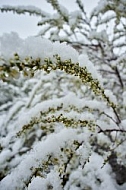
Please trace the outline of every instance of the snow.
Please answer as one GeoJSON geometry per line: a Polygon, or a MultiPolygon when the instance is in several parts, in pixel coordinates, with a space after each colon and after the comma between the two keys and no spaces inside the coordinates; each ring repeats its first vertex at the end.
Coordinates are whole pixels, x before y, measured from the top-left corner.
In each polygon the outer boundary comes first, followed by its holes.
{"type": "Polygon", "coordinates": [[[9,150],[5,150],[5,151],[1,153],[0,162],[1,167],[3,163],[4,164],[6,161],[9,155],[10,156],[11,155],[11,151],[9,150]]]}
{"type": "Polygon", "coordinates": [[[8,190],[8,189],[12,190],[20,187],[20,188],[24,188],[25,187],[25,183],[30,177],[32,173],[31,167],[32,168],[34,168],[39,167],[40,163],[48,158],[46,157],[51,154],[51,153],[55,155],[59,154],[59,150],[60,148],[65,146],[65,143],[69,141],[77,138],[77,135],[75,130],[71,129],[64,129],[58,134],[53,134],[49,136],[48,137],[44,142],[40,142],[35,145],[33,149],[26,157],[14,171],[3,179],[0,184],[0,189],[3,190],[8,190]]]}
{"type": "Polygon", "coordinates": [[[13,12],[17,12],[19,14],[25,14],[23,13],[28,12],[31,16],[31,14],[44,17],[47,16],[48,18],[49,14],[44,11],[43,11],[37,7],[35,6],[27,5],[29,6],[16,6],[4,5],[0,8],[4,10],[0,10],[2,11],[5,10],[8,11],[13,10],[13,12]]]}
{"type": "Polygon", "coordinates": [[[96,69],[96,68],[93,64],[89,59],[86,53],[85,54],[81,54],[79,57],[79,65],[82,67],[86,67],[89,73],[91,73],[93,78],[96,79],[98,79],[100,81],[101,87],[103,85],[102,82],[102,78],[96,69]]]}
{"type": "Polygon", "coordinates": [[[110,101],[114,103],[116,106],[117,102],[116,96],[114,96],[113,92],[109,90],[106,89],[105,91],[105,95],[109,97],[110,101]]]}
{"type": "MultiPolygon", "coordinates": [[[[95,101],[84,101],[84,99],[77,100],[79,99],[73,93],[69,93],[69,94],[62,98],[55,99],[51,100],[47,100],[40,103],[36,105],[29,110],[25,110],[23,114],[22,112],[22,117],[18,119],[17,120],[15,123],[15,133],[19,131],[22,127],[22,126],[26,125],[30,122],[31,118],[35,118],[37,116],[39,117],[41,110],[44,112],[46,112],[50,107],[55,108],[59,106],[63,103],[63,108],[64,110],[68,108],[68,106],[74,106],[79,109],[81,109],[85,107],[89,107],[91,109],[97,109],[102,112],[106,110],[107,114],[108,112],[109,111],[105,108],[106,106],[107,105],[103,103],[101,104],[100,102],[93,100],[95,101]],[[18,126],[18,128],[16,131],[16,126],[18,126]],[[23,120],[21,119],[24,118],[23,120]]],[[[72,113],[67,114],[70,118],[70,116],[80,119],[94,119],[93,115],[89,113],[86,114],[86,113],[80,115],[76,113],[72,112],[72,113]]],[[[63,113],[66,114],[65,112],[63,113]]]]}
{"type": "Polygon", "coordinates": [[[34,59],[39,57],[40,58],[43,60],[46,58],[50,58],[49,57],[53,59],[53,56],[57,54],[60,56],[63,61],[64,61],[71,58],[71,59],[75,64],[78,60],[78,55],[77,51],[68,45],[64,42],[63,43],[57,42],[52,43],[51,41],[46,39],[42,39],[41,37],[29,37],[24,40],[21,40],[16,33],[11,33],[10,35],[8,34],[4,34],[0,40],[1,45],[0,48],[0,53],[3,58],[4,56],[4,59],[8,59],[12,57],[16,53],[18,53],[21,59],[23,59],[27,57],[33,57],[34,59]],[[13,42],[14,40],[14,44],[13,42]]]}
{"type": "Polygon", "coordinates": [[[75,27],[78,21],[78,19],[82,17],[81,13],[79,12],[81,11],[73,11],[75,12],[71,12],[69,16],[69,26],[74,29],[75,29],[75,27]]]}
{"type": "Polygon", "coordinates": [[[108,38],[107,34],[105,30],[99,32],[93,31],[91,31],[89,37],[91,39],[98,39],[102,41],[107,42],[108,38]]]}
{"type": "Polygon", "coordinates": [[[59,4],[60,10],[63,15],[67,17],[68,17],[69,14],[68,9],[63,6],[64,5],[59,4]]]}
{"type": "Polygon", "coordinates": [[[71,185],[67,184],[67,188],[65,189],[69,189],[72,190],[76,189],[78,190],[83,188],[83,186],[87,188],[88,189],[99,190],[103,189],[107,190],[118,189],[113,179],[112,172],[110,167],[107,163],[103,168],[101,168],[103,163],[103,158],[97,154],[95,153],[94,152],[90,158],[90,162],[85,165],[84,169],[81,168],[81,167],[76,171],[75,171],[70,175],[70,179],[71,185]],[[81,187],[77,188],[76,184],[80,184],[80,186],[81,187]],[[100,180],[101,182],[101,183],[99,182],[100,180]],[[90,180],[90,184],[89,182],[90,180]]]}
{"type": "Polygon", "coordinates": [[[53,185],[50,185],[56,187],[52,189],[58,190],[62,190],[60,183],[60,179],[57,172],[55,172],[51,171],[47,176],[47,178],[43,178],[39,177],[34,178],[28,188],[28,190],[37,190],[35,189],[39,190],[44,189],[42,190],[47,190],[48,186],[51,184],[53,185]]]}
{"type": "MultiPolygon", "coordinates": [[[[126,182],[122,185],[118,185],[116,179],[116,173],[111,166],[109,160],[104,166],[104,163],[113,151],[117,154],[117,162],[125,166],[125,133],[120,132],[116,132],[120,130],[125,130],[126,122],[125,116],[126,94],[125,89],[121,88],[119,84],[118,76],[106,75],[112,78],[113,82],[109,84],[109,78],[100,75],[96,69],[102,65],[104,70],[110,66],[105,65],[108,57],[111,65],[110,72],[112,67],[117,65],[123,81],[125,77],[125,69],[122,64],[125,60],[125,54],[119,57],[115,60],[116,56],[111,51],[111,47],[107,32],[103,30],[99,32],[90,28],[92,30],[89,35],[89,40],[97,40],[96,48],[92,49],[92,60],[88,51],[82,51],[81,55],[73,48],[66,43],[54,42],[37,36],[35,37],[31,36],[23,40],[15,33],[5,34],[0,38],[0,68],[5,63],[9,65],[9,61],[15,53],[18,53],[21,61],[25,61],[25,58],[30,57],[34,59],[41,58],[41,64],[45,64],[44,59],[49,58],[55,65],[56,59],[54,56],[58,54],[62,61],[71,60],[74,64],[78,63],[80,67],[86,67],[88,73],[91,73],[92,77],[98,80],[103,90],[102,92],[115,104],[119,103],[116,111],[101,98],[94,95],[90,88],[85,86],[78,76],[71,75],[59,70],[53,71],[49,74],[43,71],[37,71],[32,79],[13,79],[6,83],[6,89],[3,84],[1,99],[0,130],[0,152],[0,168],[2,172],[0,186],[0,190],[26,189],[26,184],[28,184],[27,190],[35,190],[52,188],[55,190],[77,190],[81,189],[106,190],[122,190],[126,189],[126,182]],[[96,67],[95,57],[96,52],[100,57],[100,52],[97,53],[98,43],[108,56],[106,59],[104,52],[100,58],[96,67]],[[63,188],[61,184],[66,173],[68,180],[63,188]],[[4,98],[4,91],[10,93],[8,99],[4,98]],[[120,117],[121,122],[118,126],[116,116],[120,117]],[[41,169],[38,173],[34,173],[37,169],[41,169]],[[87,120],[88,124],[81,122],[87,120]],[[11,84],[11,88],[13,93],[9,90],[11,84]],[[12,94],[10,102],[8,100],[12,94]],[[20,81],[20,85],[16,84],[20,81]],[[111,133],[107,131],[115,131],[111,133]],[[105,57],[105,64],[100,62],[104,62],[105,57]],[[43,167],[47,165],[46,169],[43,167]],[[113,57],[113,63],[111,60],[113,57]],[[103,84],[105,84],[105,90],[103,84]]],[[[72,29],[80,17],[79,11],[70,13],[64,7],[60,6],[57,14],[53,14],[53,18],[58,22],[62,16],[69,18],[69,24],[72,29]]],[[[51,18],[51,17],[37,8],[28,6],[26,8],[29,13],[44,17],[43,22],[51,18]]],[[[96,15],[100,12],[103,13],[108,1],[101,1],[93,14],[96,15]]],[[[24,6],[20,7],[17,6],[13,12],[23,13],[24,6]]],[[[124,8],[121,4],[117,10],[123,10],[124,8]]],[[[53,32],[54,38],[59,33],[53,32]]],[[[6,9],[10,10],[13,8],[8,6],[6,9]]],[[[107,17],[103,22],[113,17],[107,17]]],[[[63,19],[60,24],[63,26],[63,19]]],[[[85,79],[88,76],[84,75],[85,79]]]]}
{"type": "Polygon", "coordinates": [[[9,113],[6,118],[6,120],[3,124],[5,127],[8,123],[19,110],[24,106],[24,102],[20,101],[22,102],[18,101],[14,106],[15,107],[11,106],[13,107],[11,108],[9,113]]]}
{"type": "Polygon", "coordinates": [[[109,2],[110,4],[112,3],[107,1],[109,0],[103,0],[98,2],[98,6],[94,8],[91,14],[91,17],[93,15],[97,16],[97,15],[100,11],[101,13],[104,8],[105,6],[106,8],[106,4],[107,6],[109,2]]]}
{"type": "Polygon", "coordinates": [[[126,91],[124,91],[122,95],[123,95],[123,103],[126,108],[126,91]]]}

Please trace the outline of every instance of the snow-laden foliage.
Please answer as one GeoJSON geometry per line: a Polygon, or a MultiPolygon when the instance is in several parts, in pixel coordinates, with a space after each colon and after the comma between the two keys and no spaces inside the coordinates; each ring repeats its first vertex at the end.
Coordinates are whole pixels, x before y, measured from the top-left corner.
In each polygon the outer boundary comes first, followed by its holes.
{"type": "Polygon", "coordinates": [[[125,64],[126,60],[125,48],[126,48],[125,38],[126,26],[125,19],[126,13],[124,0],[106,0],[100,1],[98,5],[92,12],[89,18],[85,11],[84,6],[81,0],[76,0],[77,6],[77,11],[70,12],[56,0],[47,0],[55,10],[54,14],[47,13],[33,6],[13,6],[7,5],[0,8],[1,11],[11,11],[21,14],[27,13],[38,16],[42,19],[37,24],[43,27],[38,36],[32,37],[22,40],[16,33],[6,34],[0,37],[0,133],[0,190],[29,189],[27,190],[51,189],[58,190],[63,189],[68,190],[79,190],[83,189],[92,190],[110,190],[108,189],[122,190],[126,189],[126,155],[125,151],[126,141],[126,92],[125,88],[126,80],[125,76],[126,72],[125,64]]]}

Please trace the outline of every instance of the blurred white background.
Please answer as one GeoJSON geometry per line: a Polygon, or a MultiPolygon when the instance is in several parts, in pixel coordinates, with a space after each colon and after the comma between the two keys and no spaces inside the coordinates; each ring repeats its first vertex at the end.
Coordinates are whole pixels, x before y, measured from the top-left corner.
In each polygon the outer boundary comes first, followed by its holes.
{"type": "MultiPolygon", "coordinates": [[[[37,23],[40,19],[40,17],[33,16],[29,16],[29,14],[22,15],[14,14],[11,12],[7,12],[1,13],[0,11],[0,36],[4,33],[9,33],[12,31],[16,32],[18,33],[20,37],[25,38],[28,36],[35,35],[38,33],[41,28],[37,26],[37,23]]],[[[51,5],[46,2],[46,0],[0,0],[0,7],[3,5],[24,5],[22,6],[29,5],[33,5],[39,8],[40,8],[46,12],[50,12],[49,13],[54,11],[51,6],[51,5]]],[[[76,0],[59,0],[60,3],[70,10],[70,11],[75,10],[78,8],[76,4],[75,3],[76,0]]],[[[82,0],[83,4],[84,2],[86,12],[89,14],[91,11],[97,4],[99,0],[82,0]]]]}

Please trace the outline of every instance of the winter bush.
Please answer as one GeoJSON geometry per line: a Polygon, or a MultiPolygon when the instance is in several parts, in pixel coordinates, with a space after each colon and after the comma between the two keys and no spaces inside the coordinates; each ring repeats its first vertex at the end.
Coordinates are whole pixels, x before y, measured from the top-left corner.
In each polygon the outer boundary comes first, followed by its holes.
{"type": "Polygon", "coordinates": [[[38,24],[42,28],[36,37],[29,37],[23,41],[14,31],[10,34],[3,34],[0,39],[0,110],[0,190],[21,190],[25,189],[32,190],[44,190],[51,189],[58,190],[63,189],[68,190],[122,190],[126,189],[126,153],[125,149],[126,143],[126,93],[125,89],[126,81],[126,69],[125,65],[126,59],[126,2],[123,0],[102,0],[92,12],[90,16],[87,16],[84,6],[81,0],[76,0],[77,7],[77,11],[71,12],[56,0],[46,0],[54,7],[55,12],[51,14],[33,6],[6,6],[0,7],[1,12],[12,11],[21,14],[30,13],[28,14],[40,17],[38,24]]]}

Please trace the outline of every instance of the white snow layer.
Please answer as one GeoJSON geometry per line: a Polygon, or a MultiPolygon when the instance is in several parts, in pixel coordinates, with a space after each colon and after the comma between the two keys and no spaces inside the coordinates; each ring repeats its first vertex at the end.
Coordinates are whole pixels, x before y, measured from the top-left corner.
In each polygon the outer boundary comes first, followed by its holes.
{"type": "Polygon", "coordinates": [[[70,129],[64,129],[58,134],[52,134],[44,141],[37,143],[34,147],[33,151],[31,151],[16,169],[9,175],[8,175],[1,181],[0,186],[0,190],[11,190],[18,189],[19,186],[21,190],[22,189],[25,187],[25,181],[29,180],[30,177],[32,173],[32,168],[36,168],[39,167],[40,163],[42,163],[42,161],[46,160],[48,155],[52,154],[50,153],[57,154],[58,154],[61,147],[64,147],[65,143],[72,140],[77,138],[77,135],[76,130],[70,129]]]}
{"type": "MultiPolygon", "coordinates": [[[[51,41],[47,39],[43,39],[42,37],[38,37],[32,36],[27,38],[23,40],[24,39],[19,38],[18,34],[14,32],[10,33],[12,34],[5,34],[1,37],[0,38],[0,55],[3,59],[8,60],[13,57],[15,53],[19,53],[18,54],[22,60],[23,59],[27,57],[31,57],[35,59],[37,58],[41,58],[43,62],[43,63],[41,62],[42,65],[44,62],[43,60],[46,58],[50,58],[53,62],[53,59],[55,62],[54,55],[58,54],[60,57],[62,61],[69,60],[70,58],[72,62],[75,63],[79,62],[79,65],[82,67],[86,67],[89,73],[90,72],[91,73],[93,77],[99,79],[99,81],[102,81],[100,76],[92,62],[90,61],[86,52],[85,52],[81,55],[79,55],[77,51],[66,43],[66,42],[61,43],[57,41],[55,42],[51,42],[51,41]]],[[[0,60],[0,65],[4,63],[2,62],[4,61],[0,60]]]]}
{"type": "Polygon", "coordinates": [[[63,43],[57,42],[52,43],[50,40],[44,39],[40,37],[29,37],[23,40],[19,38],[17,34],[13,32],[10,34],[4,34],[0,39],[0,52],[1,56],[5,59],[9,59],[12,58],[15,53],[18,53],[21,59],[23,59],[29,56],[30,57],[35,58],[33,59],[40,57],[41,59],[48,58],[53,58],[53,56],[57,54],[61,57],[62,61],[69,59],[76,63],[78,60],[78,52],[73,48],[69,46],[64,42],[63,43]]]}

